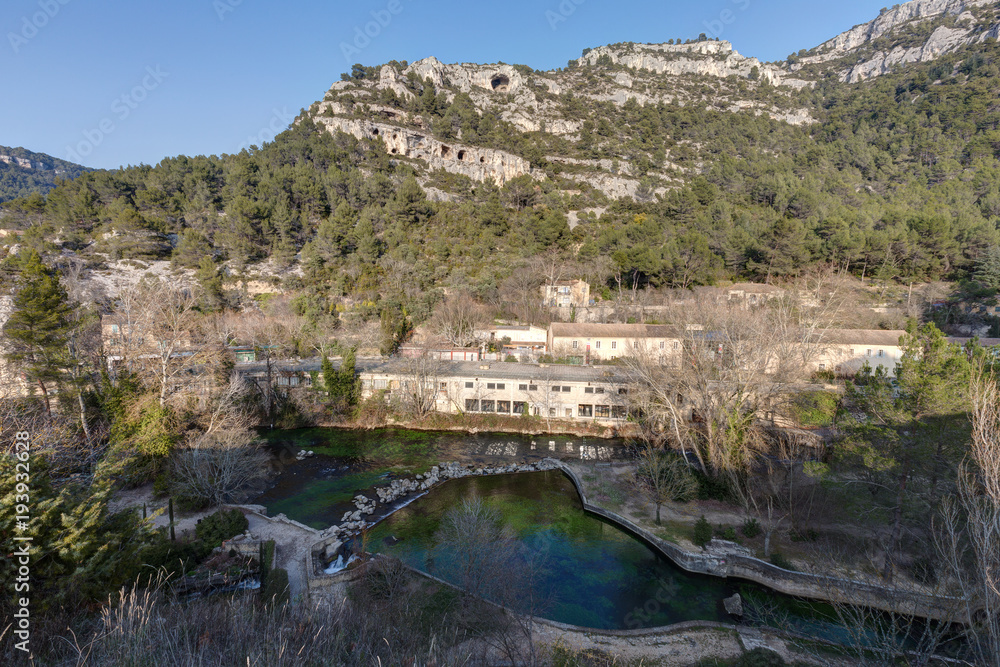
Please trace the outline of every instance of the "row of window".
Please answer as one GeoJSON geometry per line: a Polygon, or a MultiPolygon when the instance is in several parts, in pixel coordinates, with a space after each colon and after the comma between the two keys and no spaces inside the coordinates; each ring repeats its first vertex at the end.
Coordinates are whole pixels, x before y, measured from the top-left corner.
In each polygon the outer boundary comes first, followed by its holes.
{"type": "MultiPolygon", "coordinates": [[[[584,388],[584,393],[589,394],[605,394],[605,387],[598,387],[589,386],[584,388]]],[[[554,392],[570,393],[572,390],[572,386],[556,385],[552,385],[549,391],[554,392]]],[[[530,384],[518,384],[518,390],[523,392],[528,391],[538,391],[538,385],[530,384]]],[[[503,383],[487,383],[486,390],[504,390],[506,385],[503,383]]],[[[471,381],[465,381],[465,388],[472,389],[475,387],[475,383],[471,381]]],[[[619,388],[618,393],[623,395],[628,393],[626,388],[619,388]]],[[[441,383],[441,388],[446,390],[446,383],[441,383]]]]}
{"type": "MultiPolygon", "coordinates": [[[[642,345],[642,341],[636,339],[633,343],[633,349],[639,349],[642,345]]],[[[572,343],[572,349],[579,349],[581,341],[575,340],[572,343]]],[[[595,349],[601,349],[602,345],[602,341],[597,339],[594,343],[595,349]]],[[[617,341],[610,341],[610,349],[614,350],[618,349],[617,345],[617,341]]],[[[665,347],[665,341],[660,340],[659,343],[659,349],[664,351],[665,347]]],[[[672,347],[676,351],[679,347],[679,343],[673,340],[672,347]]],[[[627,348],[627,341],[625,345],[627,348]]]]}
{"type": "MultiPolygon", "coordinates": [[[[503,401],[472,399],[465,399],[465,412],[472,412],[523,415],[527,407],[527,403],[520,401],[503,401]]],[[[627,415],[627,409],[623,406],[580,404],[577,408],[577,416],[583,418],[590,417],[624,419],[627,415]]],[[[557,408],[548,408],[549,417],[557,417],[557,408]]],[[[573,418],[573,408],[565,408],[565,417],[573,418]]],[[[533,406],[532,413],[537,416],[541,409],[537,406],[533,406]]]]}

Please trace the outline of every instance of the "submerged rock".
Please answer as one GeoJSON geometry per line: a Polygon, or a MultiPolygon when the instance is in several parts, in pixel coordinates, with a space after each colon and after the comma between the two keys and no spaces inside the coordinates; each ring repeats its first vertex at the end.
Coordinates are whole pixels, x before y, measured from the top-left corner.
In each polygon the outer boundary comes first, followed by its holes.
{"type": "Polygon", "coordinates": [[[739,593],[737,593],[732,596],[723,600],[723,604],[726,612],[731,615],[737,617],[742,617],[744,612],[743,611],[742,599],[739,593]]]}

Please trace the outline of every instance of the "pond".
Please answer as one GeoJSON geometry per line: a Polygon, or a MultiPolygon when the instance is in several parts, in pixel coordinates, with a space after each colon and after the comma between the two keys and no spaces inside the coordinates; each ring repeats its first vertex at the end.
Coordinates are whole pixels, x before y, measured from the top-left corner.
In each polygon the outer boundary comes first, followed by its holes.
{"type": "MultiPolygon", "coordinates": [[[[455,478],[440,485],[380,520],[365,536],[364,550],[394,555],[413,567],[456,584],[460,583],[439,540],[439,528],[447,511],[476,496],[498,510],[524,552],[531,555],[533,581],[541,604],[535,615],[559,622],[600,629],[639,629],[695,620],[732,622],[721,601],[739,591],[750,614],[766,625],[790,628],[802,634],[850,644],[850,637],[831,605],[794,599],[757,584],[688,573],[640,539],[597,516],[585,512],[573,483],[560,471],[455,478]]],[[[395,429],[356,431],[341,429],[271,431],[264,436],[285,462],[273,486],[255,500],[273,515],[279,513],[320,529],[339,522],[345,511],[355,509],[351,499],[396,475],[413,475],[445,460],[480,464],[526,462],[555,455],[561,458],[608,459],[624,453],[620,443],[569,436],[528,436],[414,431],[395,429]],[[298,462],[291,453],[300,449],[313,450],[317,455],[298,462]]],[[[900,636],[903,645],[912,645],[912,638],[900,636]]],[[[903,635],[918,632],[919,623],[903,635]]]]}
{"type": "Polygon", "coordinates": [[[424,472],[444,460],[479,464],[528,462],[550,457],[608,460],[624,450],[621,441],[565,436],[532,436],[492,433],[435,432],[392,428],[368,430],[324,428],[263,431],[260,437],[278,454],[280,471],[271,487],[251,502],[265,506],[271,516],[280,513],[317,529],[322,529],[339,522],[345,511],[354,511],[353,498],[395,475],[409,475],[424,472]],[[313,450],[315,456],[301,460],[295,460],[294,451],[313,450]]]}
{"type": "Polygon", "coordinates": [[[375,525],[367,535],[367,550],[392,554],[412,566],[458,584],[448,563],[441,563],[437,533],[445,513],[466,498],[478,497],[498,509],[528,553],[533,554],[533,576],[543,608],[540,615],[548,619],[591,628],[620,629],[660,626],[693,619],[720,621],[729,620],[721,601],[737,590],[723,579],[689,574],[639,540],[607,522],[584,511],[575,487],[561,471],[460,478],[448,481],[375,525]]]}

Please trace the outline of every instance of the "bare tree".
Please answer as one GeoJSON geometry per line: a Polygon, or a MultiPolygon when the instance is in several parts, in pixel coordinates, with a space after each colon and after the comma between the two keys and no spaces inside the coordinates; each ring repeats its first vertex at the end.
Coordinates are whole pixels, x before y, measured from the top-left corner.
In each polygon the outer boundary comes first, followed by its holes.
{"type": "Polygon", "coordinates": [[[793,364],[788,350],[800,348],[803,340],[810,340],[808,329],[795,322],[784,305],[748,309],[719,300],[701,298],[691,303],[672,304],[669,316],[675,324],[680,351],[665,358],[656,350],[637,349],[622,359],[631,383],[629,399],[643,426],[642,433],[655,442],[667,439],[684,453],[692,453],[703,473],[735,475],[748,470],[767,444],[762,422],[782,399],[787,382],[801,379],[805,374],[807,353],[800,351],[793,364]]]}
{"type": "Polygon", "coordinates": [[[664,503],[674,501],[685,501],[693,498],[697,490],[697,483],[691,474],[686,461],[679,456],[664,451],[647,442],[640,446],[637,466],[633,474],[635,487],[647,500],[655,505],[656,511],[655,523],[661,525],[661,507],[664,503]]]}
{"type": "Polygon", "coordinates": [[[429,323],[429,327],[432,332],[443,337],[453,345],[462,348],[469,347],[478,341],[482,330],[490,324],[490,318],[485,308],[476,302],[472,296],[464,292],[450,296],[437,307],[429,323]]]}
{"type": "Polygon", "coordinates": [[[189,439],[185,448],[176,453],[173,463],[175,489],[182,495],[215,505],[231,501],[238,493],[266,475],[270,457],[255,440],[254,432],[243,429],[232,429],[198,433],[189,439]]]}
{"type": "Polygon", "coordinates": [[[425,353],[419,356],[403,358],[398,361],[399,375],[399,389],[396,396],[403,409],[415,417],[420,418],[435,410],[439,393],[440,376],[443,369],[443,362],[425,353]]]}
{"type": "Polygon", "coordinates": [[[537,558],[521,545],[497,508],[478,498],[470,498],[444,515],[437,536],[437,551],[434,560],[437,571],[461,586],[471,596],[464,599],[468,621],[473,625],[492,625],[491,632],[483,639],[513,664],[537,664],[537,656],[533,639],[534,619],[542,605],[535,580],[539,565],[537,558]],[[502,605],[504,613],[498,616],[495,608],[479,606],[479,599],[502,605]]]}
{"type": "Polygon", "coordinates": [[[994,375],[980,368],[972,380],[971,390],[973,431],[969,454],[959,473],[957,497],[946,498],[942,503],[942,516],[938,526],[937,545],[947,575],[964,598],[965,618],[971,621],[968,627],[972,647],[977,653],[976,664],[1000,666],[1000,388],[994,375]]]}

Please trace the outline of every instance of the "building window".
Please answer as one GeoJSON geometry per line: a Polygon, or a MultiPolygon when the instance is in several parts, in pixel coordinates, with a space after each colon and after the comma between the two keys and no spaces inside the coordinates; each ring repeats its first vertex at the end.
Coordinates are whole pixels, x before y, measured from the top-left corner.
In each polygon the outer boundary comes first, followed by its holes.
{"type": "Polygon", "coordinates": [[[505,388],[505,383],[497,383],[496,388],[499,390],[504,390],[505,388]]]}
{"type": "Polygon", "coordinates": [[[494,390],[497,388],[495,383],[487,383],[487,389],[490,390],[494,390]]]}
{"type": "Polygon", "coordinates": [[[476,399],[465,399],[465,410],[468,412],[475,412],[479,410],[479,401],[476,399]]]}
{"type": "Polygon", "coordinates": [[[519,391],[527,391],[528,389],[528,385],[526,384],[519,384],[518,387],[519,391]]]}
{"type": "Polygon", "coordinates": [[[440,382],[439,385],[440,390],[444,391],[447,390],[447,382],[440,382]]]}
{"type": "Polygon", "coordinates": [[[524,414],[526,407],[526,402],[513,402],[513,414],[520,415],[524,414]]]}
{"type": "Polygon", "coordinates": [[[617,341],[612,341],[611,344],[611,349],[617,349],[617,341]]]}
{"type": "Polygon", "coordinates": [[[504,414],[510,414],[511,410],[511,405],[510,401],[497,401],[497,412],[504,414]]]}
{"type": "Polygon", "coordinates": [[[564,393],[568,393],[571,391],[571,387],[569,386],[562,386],[562,392],[564,393]]]}
{"type": "Polygon", "coordinates": [[[528,390],[531,391],[536,391],[538,390],[538,386],[536,385],[529,385],[528,390]]]}
{"type": "Polygon", "coordinates": [[[585,404],[579,404],[578,407],[578,417],[593,417],[593,405],[585,404]]]}
{"type": "Polygon", "coordinates": [[[595,390],[596,394],[604,394],[605,392],[605,388],[603,387],[597,387],[595,390]]]}
{"type": "Polygon", "coordinates": [[[877,356],[880,357],[884,357],[884,351],[885,350],[879,349],[877,353],[877,356]]]}
{"type": "Polygon", "coordinates": [[[867,349],[867,356],[870,357],[872,356],[872,349],[867,349]]]}
{"type": "Polygon", "coordinates": [[[474,387],[474,383],[472,382],[465,382],[465,388],[472,388],[474,387]]]}
{"type": "Polygon", "coordinates": [[[618,390],[618,394],[621,395],[627,395],[628,393],[628,389],[626,388],[619,388],[618,390]]]}
{"type": "Polygon", "coordinates": [[[601,341],[599,340],[598,339],[595,343],[595,349],[600,349],[601,347],[601,341]]]}
{"type": "Polygon", "coordinates": [[[590,394],[594,393],[594,388],[592,387],[587,387],[584,389],[585,393],[590,394]]]}
{"type": "Polygon", "coordinates": [[[612,418],[621,419],[626,418],[627,414],[626,408],[623,406],[611,406],[611,412],[612,418]]]}
{"type": "Polygon", "coordinates": [[[570,418],[572,418],[573,414],[573,412],[572,408],[565,408],[565,417],[570,418]]]}
{"type": "Polygon", "coordinates": [[[482,400],[480,404],[480,412],[489,412],[491,413],[495,411],[495,402],[492,400],[482,400]]]}
{"type": "Polygon", "coordinates": [[[673,344],[673,349],[676,350],[679,348],[679,343],[678,341],[674,341],[673,344]]]}
{"type": "Polygon", "coordinates": [[[560,390],[560,386],[556,385],[554,385],[551,387],[551,391],[554,392],[559,392],[560,390]]]}
{"type": "Polygon", "coordinates": [[[388,379],[375,379],[373,383],[375,390],[387,389],[389,384],[388,379]]]}
{"type": "Polygon", "coordinates": [[[659,344],[659,349],[664,350],[665,348],[665,341],[660,341],[659,344]]]}
{"type": "Polygon", "coordinates": [[[595,405],[595,416],[598,418],[610,418],[610,406],[606,405],[595,405]]]}
{"type": "Polygon", "coordinates": [[[572,340],[572,348],[574,349],[578,349],[578,341],[574,340],[573,342],[572,340]]]}
{"type": "Polygon", "coordinates": [[[554,408],[549,408],[549,416],[551,417],[555,417],[556,415],[556,409],[554,408]]]}
{"type": "Polygon", "coordinates": [[[637,340],[633,342],[633,348],[635,349],[639,349],[640,344],[638,340],[637,340]]]}

